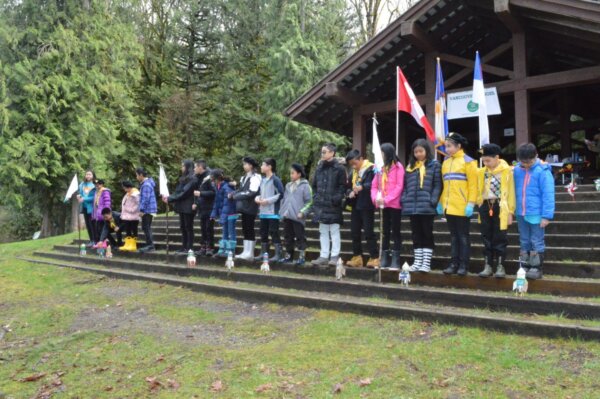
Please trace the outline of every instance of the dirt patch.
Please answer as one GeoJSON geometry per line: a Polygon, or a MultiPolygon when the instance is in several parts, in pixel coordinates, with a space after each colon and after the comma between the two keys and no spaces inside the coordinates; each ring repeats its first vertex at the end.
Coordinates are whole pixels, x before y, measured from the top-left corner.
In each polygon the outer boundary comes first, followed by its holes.
{"type": "Polygon", "coordinates": [[[133,296],[146,294],[149,288],[135,287],[130,284],[119,285],[117,281],[115,284],[104,285],[97,288],[97,291],[103,295],[118,301],[133,296]]]}
{"type": "Polygon", "coordinates": [[[573,374],[580,374],[583,367],[587,360],[592,359],[596,357],[596,355],[582,348],[577,348],[561,354],[558,364],[560,368],[573,374]]]}

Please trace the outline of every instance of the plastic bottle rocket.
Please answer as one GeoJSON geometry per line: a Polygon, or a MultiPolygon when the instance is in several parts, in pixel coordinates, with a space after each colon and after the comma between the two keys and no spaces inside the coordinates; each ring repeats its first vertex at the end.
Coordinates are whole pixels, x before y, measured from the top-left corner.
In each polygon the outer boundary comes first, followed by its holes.
{"type": "Polygon", "coordinates": [[[261,272],[265,274],[269,274],[270,272],[269,260],[269,256],[268,253],[265,252],[263,255],[262,259],[262,263],[260,269],[261,272]]]}
{"type": "Polygon", "coordinates": [[[79,252],[80,256],[86,256],[87,252],[86,245],[82,243],[80,246],[80,250],[79,252]]]}
{"type": "Polygon", "coordinates": [[[106,241],[104,241],[99,243],[97,251],[99,257],[104,258],[106,254],[106,250],[107,246],[106,241]]]}
{"type": "Polygon", "coordinates": [[[196,257],[193,251],[193,250],[190,249],[188,252],[187,257],[187,266],[190,267],[195,267],[196,263],[196,257]]]}
{"type": "Polygon", "coordinates": [[[519,296],[524,296],[528,289],[528,282],[526,278],[526,271],[521,267],[520,267],[517,273],[515,281],[513,283],[513,291],[519,296]]]}
{"type": "Polygon", "coordinates": [[[225,263],[225,265],[227,269],[229,272],[233,270],[234,266],[234,264],[233,253],[230,251],[228,251],[227,259],[225,263]]]}
{"type": "Polygon", "coordinates": [[[106,249],[106,253],[105,255],[107,259],[111,259],[113,257],[112,248],[110,245],[107,245],[106,249]]]}
{"type": "Polygon", "coordinates": [[[404,263],[399,274],[399,281],[402,285],[407,286],[409,285],[411,280],[410,271],[409,272],[410,267],[407,262],[404,262],[404,263]]]}
{"type": "Polygon", "coordinates": [[[344,277],[346,276],[346,269],[343,262],[341,257],[339,257],[336,266],[336,280],[340,280],[344,277]]]}

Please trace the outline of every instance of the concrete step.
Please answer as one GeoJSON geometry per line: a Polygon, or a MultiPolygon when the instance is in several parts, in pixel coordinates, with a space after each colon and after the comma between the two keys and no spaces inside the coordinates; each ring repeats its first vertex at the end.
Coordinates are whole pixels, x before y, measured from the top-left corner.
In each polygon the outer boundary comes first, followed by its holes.
{"type": "MultiPolygon", "coordinates": [[[[552,246],[590,248],[600,247],[600,234],[583,234],[579,235],[561,234],[548,234],[545,238],[546,245],[552,246]]],[[[437,243],[450,242],[451,234],[447,231],[436,231],[434,234],[434,239],[437,243]]],[[[478,227],[474,227],[471,231],[470,237],[473,243],[481,242],[481,235],[478,227]]],[[[166,241],[166,235],[165,230],[153,230],[153,238],[157,241],[166,241]]],[[[345,231],[341,234],[342,238],[342,245],[351,248],[351,237],[350,232],[345,231]]],[[[509,242],[516,245],[520,242],[518,232],[511,230],[508,235],[509,242]]],[[[180,241],[181,235],[178,229],[174,231],[170,231],[169,236],[171,241],[180,241]]],[[[307,239],[317,241],[319,236],[317,231],[314,230],[307,233],[307,239]]],[[[402,231],[402,236],[404,241],[411,242],[411,231],[406,229],[402,231]]],[[[195,232],[195,241],[198,242],[201,236],[200,231],[195,232]]],[[[142,243],[145,239],[144,234],[140,233],[139,238],[142,243]]],[[[216,236],[220,238],[220,230],[216,230],[216,236]]],[[[237,236],[241,240],[241,231],[237,236]]],[[[380,240],[378,234],[376,239],[380,240]]],[[[283,231],[281,234],[283,240],[283,231]]],[[[365,245],[363,237],[363,246],[365,245]]]]}
{"type": "Polygon", "coordinates": [[[483,314],[479,311],[456,308],[433,306],[406,302],[382,303],[371,300],[332,294],[319,293],[308,291],[294,291],[253,285],[242,287],[227,281],[202,279],[193,280],[164,274],[130,271],[98,265],[85,266],[80,263],[60,262],[28,258],[27,260],[33,263],[69,268],[82,271],[102,274],[113,278],[132,279],[172,285],[196,291],[206,292],[211,294],[230,297],[240,300],[270,302],[286,305],[304,306],[365,314],[381,317],[393,317],[407,319],[417,319],[445,323],[473,326],[528,335],[577,338],[593,340],[600,340],[600,328],[574,323],[556,323],[526,316],[512,315],[495,315],[489,312],[483,314]]]}
{"type": "MultiPolygon", "coordinates": [[[[413,282],[418,285],[444,287],[478,289],[488,291],[500,291],[511,292],[513,278],[499,279],[484,279],[472,274],[464,277],[452,276],[447,276],[437,271],[429,273],[412,273],[413,282]]],[[[593,297],[600,296],[600,279],[587,279],[569,278],[557,276],[548,276],[541,280],[532,281],[530,285],[530,292],[564,296],[593,297]]],[[[185,255],[167,254],[160,250],[155,252],[142,254],[126,252],[115,254],[117,258],[136,259],[142,259],[150,261],[174,262],[183,264],[187,261],[185,255]]],[[[300,268],[293,265],[275,263],[271,265],[273,270],[282,270],[330,275],[334,272],[334,268],[321,269],[310,266],[300,268]]],[[[348,268],[348,277],[361,279],[372,280],[376,279],[377,271],[364,268],[348,268]]],[[[398,282],[398,271],[381,270],[383,280],[390,282],[398,282]]],[[[76,245],[69,246],[55,246],[54,250],[70,253],[79,253],[76,245]]],[[[204,265],[215,265],[215,258],[197,257],[197,263],[204,265]]],[[[235,261],[241,265],[258,268],[261,262],[235,261]]],[[[309,252],[309,256],[314,259],[316,253],[309,252]]],[[[88,257],[96,257],[92,253],[88,257]]],[[[223,265],[226,259],[221,259],[223,265]]]]}
{"type": "Polygon", "coordinates": [[[454,306],[464,308],[476,308],[497,311],[508,311],[516,313],[557,314],[570,318],[600,319],[600,302],[586,302],[580,299],[545,297],[541,298],[519,297],[505,293],[487,292],[464,290],[460,291],[418,286],[403,287],[396,284],[385,284],[356,280],[345,280],[337,281],[328,276],[301,274],[292,275],[275,271],[266,276],[255,269],[236,267],[233,272],[229,272],[219,263],[215,262],[210,265],[201,265],[191,268],[178,263],[159,263],[146,261],[142,259],[100,259],[88,256],[82,257],[75,254],[43,251],[33,254],[38,257],[77,263],[93,264],[116,268],[146,272],[219,279],[291,289],[347,295],[355,297],[375,296],[391,300],[403,300],[445,306],[454,306]]]}

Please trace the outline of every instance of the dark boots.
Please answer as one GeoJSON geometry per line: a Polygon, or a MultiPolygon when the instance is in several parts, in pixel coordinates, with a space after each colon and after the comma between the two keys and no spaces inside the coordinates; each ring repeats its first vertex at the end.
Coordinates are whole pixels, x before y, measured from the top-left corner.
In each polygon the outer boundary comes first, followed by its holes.
{"type": "Polygon", "coordinates": [[[449,275],[456,274],[458,269],[458,261],[454,260],[451,260],[451,262],[447,268],[443,270],[443,273],[449,275]]]}
{"type": "Polygon", "coordinates": [[[530,268],[528,269],[526,274],[526,278],[531,280],[535,280],[543,278],[542,270],[543,266],[544,254],[542,253],[537,253],[535,254],[531,254],[529,258],[529,264],[530,268]]]}
{"type": "Polygon", "coordinates": [[[280,244],[274,244],[275,251],[274,256],[269,259],[270,262],[280,262],[283,260],[282,245],[280,244]]]}
{"type": "Polygon", "coordinates": [[[382,250],[382,255],[381,259],[380,266],[383,269],[389,269],[392,263],[392,251],[390,250],[384,250],[383,252],[382,250]]]}
{"type": "Polygon", "coordinates": [[[261,243],[261,250],[258,256],[254,257],[254,261],[261,262],[264,254],[269,252],[269,244],[267,243],[261,243]]]}
{"type": "Polygon", "coordinates": [[[391,263],[389,267],[390,269],[395,270],[400,270],[401,265],[400,264],[400,251],[393,250],[395,251],[390,251],[392,252],[391,257],[391,263]]]}

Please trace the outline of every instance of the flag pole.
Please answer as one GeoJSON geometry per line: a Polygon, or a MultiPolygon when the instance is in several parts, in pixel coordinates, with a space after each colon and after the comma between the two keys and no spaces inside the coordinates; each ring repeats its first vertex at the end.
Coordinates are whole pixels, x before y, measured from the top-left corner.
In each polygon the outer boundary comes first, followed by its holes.
{"type": "MultiPolygon", "coordinates": [[[[398,98],[398,94],[399,77],[398,79],[399,73],[399,68],[397,65],[396,74],[396,87],[397,91],[396,96],[396,106],[395,110],[396,118],[396,152],[398,155],[399,151],[399,118],[398,105],[399,107],[398,98]]],[[[375,113],[374,116],[375,118],[375,113]]]]}
{"type": "MultiPolygon", "coordinates": [[[[383,237],[383,222],[382,207],[378,205],[379,211],[379,220],[380,218],[379,225],[379,258],[380,264],[378,268],[378,282],[381,283],[382,281],[381,265],[383,253],[382,249],[383,237]]],[[[396,145],[398,145],[398,110],[396,106],[396,145]]],[[[379,194],[376,198],[381,198],[381,185],[382,179],[381,181],[382,172],[378,173],[379,177],[379,184],[378,186],[379,194]]],[[[376,114],[374,111],[373,116],[375,123],[377,123],[376,114]]],[[[397,146],[395,150],[398,150],[397,146]]],[[[375,131],[372,133],[375,134],[375,131]]]]}

